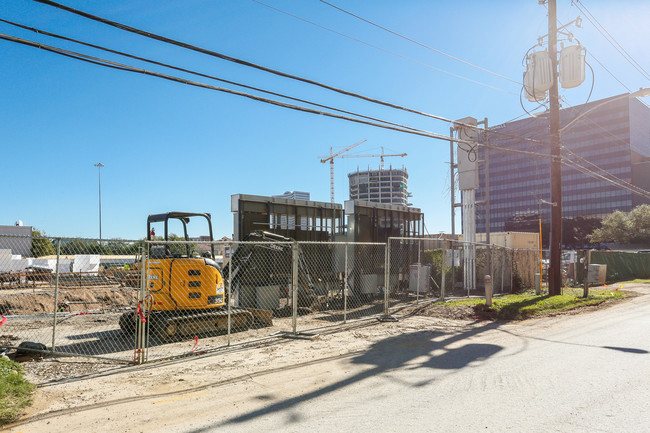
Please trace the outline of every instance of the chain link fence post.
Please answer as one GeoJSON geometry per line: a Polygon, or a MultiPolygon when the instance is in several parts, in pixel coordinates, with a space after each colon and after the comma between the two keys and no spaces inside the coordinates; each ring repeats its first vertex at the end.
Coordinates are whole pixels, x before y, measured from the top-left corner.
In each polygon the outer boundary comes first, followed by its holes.
{"type": "Polygon", "coordinates": [[[234,254],[234,245],[231,243],[229,246],[230,255],[228,263],[228,270],[227,293],[227,346],[231,346],[231,331],[232,323],[231,319],[232,309],[232,283],[233,279],[232,268],[232,258],[234,254]]]}
{"type": "Polygon", "coordinates": [[[348,319],[348,248],[350,245],[346,243],[345,246],[345,268],[343,271],[343,323],[347,323],[348,319]]]}
{"type": "Polygon", "coordinates": [[[299,268],[299,244],[295,240],[292,244],[292,331],[295,336],[297,333],[297,326],[298,304],[298,288],[299,274],[298,276],[299,268]]]}
{"type": "Polygon", "coordinates": [[[384,316],[388,318],[389,312],[389,299],[390,277],[390,239],[388,239],[385,245],[385,264],[384,287],[384,316]]]}
{"type": "Polygon", "coordinates": [[[51,352],[54,353],[56,345],[56,328],[57,324],[58,302],[59,291],[60,259],[60,248],[61,240],[56,238],[57,243],[56,252],[56,270],[55,277],[54,300],[53,328],[52,333],[52,341],[51,352]]]}
{"type": "Polygon", "coordinates": [[[417,242],[418,253],[418,257],[417,262],[418,266],[417,277],[416,298],[416,305],[419,304],[420,293],[421,281],[421,270],[422,266],[421,259],[421,241],[419,238],[417,242]]]}
{"type": "MultiPolygon", "coordinates": [[[[148,348],[147,340],[151,333],[146,331],[150,326],[149,322],[143,322],[140,317],[136,317],[137,325],[135,339],[135,354],[134,361],[139,364],[143,364],[146,360],[145,352],[148,348]]],[[[148,259],[147,261],[149,244],[145,243],[141,248],[140,277],[140,290],[136,314],[140,309],[140,314],[144,314],[143,310],[146,308],[145,301],[147,294],[147,269],[148,259]]]]}
{"type": "MultiPolygon", "coordinates": [[[[447,245],[446,241],[443,241],[442,249],[441,266],[441,291],[440,300],[443,301],[445,300],[446,276],[447,260],[447,245]]],[[[453,248],[452,251],[452,265],[454,261],[453,252],[453,248]]],[[[452,267],[452,276],[453,274],[453,265],[452,267]]],[[[453,283],[453,277],[452,280],[453,283]]]]}

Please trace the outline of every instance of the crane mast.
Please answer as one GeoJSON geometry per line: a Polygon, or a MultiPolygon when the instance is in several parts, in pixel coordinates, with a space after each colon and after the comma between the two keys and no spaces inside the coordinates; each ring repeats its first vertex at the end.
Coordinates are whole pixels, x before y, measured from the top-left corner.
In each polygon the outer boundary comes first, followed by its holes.
{"type": "Polygon", "coordinates": [[[330,195],[331,203],[335,202],[334,172],[334,158],[338,157],[342,154],[363,143],[367,141],[367,139],[364,139],[355,143],[336,153],[333,153],[333,149],[334,148],[330,147],[330,155],[327,157],[319,157],[321,158],[320,162],[323,163],[330,162],[330,195]]]}

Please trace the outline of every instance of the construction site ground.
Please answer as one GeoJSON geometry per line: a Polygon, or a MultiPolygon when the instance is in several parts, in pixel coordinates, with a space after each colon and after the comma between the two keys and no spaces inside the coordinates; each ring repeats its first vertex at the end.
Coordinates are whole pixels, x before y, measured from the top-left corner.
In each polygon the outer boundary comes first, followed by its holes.
{"type": "MultiPolygon", "coordinates": [[[[228,394],[228,389],[236,386],[253,387],[257,377],[276,375],[281,378],[274,386],[307,380],[310,386],[326,383],[333,379],[342,380],[355,368],[344,361],[354,356],[360,356],[387,339],[425,332],[438,332],[448,334],[462,334],[485,326],[486,321],[473,319],[460,311],[458,318],[442,317],[438,309],[419,306],[414,308],[413,314],[406,313],[398,322],[365,321],[317,331],[318,336],[312,339],[297,339],[277,338],[201,355],[137,366],[130,366],[86,358],[57,358],[23,363],[27,379],[39,385],[32,404],[18,423],[6,427],[11,433],[41,431],[73,431],[78,428],[105,432],[108,425],[115,427],[112,431],[165,431],[168,426],[173,425],[173,419],[156,417],[147,413],[149,407],[186,399],[188,404],[199,396],[212,395],[216,406],[225,405],[224,410],[244,411],[259,407],[272,397],[263,395],[237,397],[230,394],[226,402],[218,396],[228,394]],[[143,424],[140,420],[131,426],[119,413],[125,404],[131,413],[140,410],[147,422],[143,424]]],[[[511,329],[525,334],[527,329],[551,327],[563,319],[563,315],[510,323],[500,324],[501,329],[511,329]]],[[[632,285],[624,288],[649,295],[648,285],[632,285]]],[[[624,312],[627,300],[614,306],[624,312]]],[[[629,302],[636,302],[643,297],[630,297],[629,302]]]]}

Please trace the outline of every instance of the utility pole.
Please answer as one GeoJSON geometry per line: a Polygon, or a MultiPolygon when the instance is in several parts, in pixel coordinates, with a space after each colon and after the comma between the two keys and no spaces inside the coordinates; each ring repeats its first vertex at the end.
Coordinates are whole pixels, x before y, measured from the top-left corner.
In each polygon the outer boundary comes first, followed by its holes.
{"type": "Polygon", "coordinates": [[[548,0],[549,45],[548,49],[552,67],[552,85],[549,91],[550,113],[550,120],[551,164],[550,168],[551,194],[551,200],[554,204],[551,208],[550,260],[549,269],[549,296],[561,295],[561,253],[562,231],[562,174],[560,152],[559,109],[557,53],[557,15],[556,0],[548,0]]]}

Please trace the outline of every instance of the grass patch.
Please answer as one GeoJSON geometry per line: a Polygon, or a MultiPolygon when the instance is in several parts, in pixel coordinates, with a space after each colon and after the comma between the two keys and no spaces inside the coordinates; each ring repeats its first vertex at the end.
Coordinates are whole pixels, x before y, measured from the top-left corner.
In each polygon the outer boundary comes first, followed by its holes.
{"type": "Polygon", "coordinates": [[[582,298],[582,289],[565,289],[562,295],[557,296],[526,294],[514,294],[493,298],[492,307],[486,307],[484,298],[471,298],[452,301],[445,303],[445,307],[450,308],[468,306],[473,308],[476,316],[485,318],[501,320],[520,320],[533,317],[555,314],[559,312],[565,311],[588,306],[594,306],[606,302],[623,299],[627,293],[613,289],[591,289],[587,298],[582,298]]]}
{"type": "Polygon", "coordinates": [[[33,384],[24,379],[22,366],[12,361],[0,357],[0,426],[7,424],[15,420],[24,408],[31,403],[31,398],[35,388],[33,384]]]}
{"type": "Polygon", "coordinates": [[[616,285],[634,283],[638,284],[641,283],[650,283],[650,279],[634,279],[636,280],[632,280],[620,282],[615,283],[616,285]]]}

